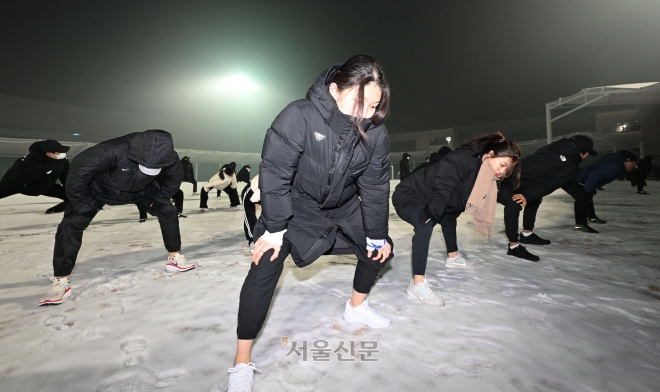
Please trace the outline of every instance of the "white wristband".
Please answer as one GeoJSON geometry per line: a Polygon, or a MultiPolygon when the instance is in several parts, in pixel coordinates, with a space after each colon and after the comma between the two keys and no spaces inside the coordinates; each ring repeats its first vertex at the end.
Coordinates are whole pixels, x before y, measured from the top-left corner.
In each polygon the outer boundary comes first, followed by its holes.
{"type": "Polygon", "coordinates": [[[278,232],[272,233],[271,233],[267,231],[263,234],[261,238],[265,241],[272,244],[276,245],[281,246],[283,242],[283,237],[287,230],[287,229],[278,232]]]}
{"type": "Polygon", "coordinates": [[[380,249],[385,246],[386,242],[386,240],[385,239],[381,239],[373,240],[368,237],[366,239],[367,246],[366,247],[367,251],[373,251],[377,249],[380,249]]]}

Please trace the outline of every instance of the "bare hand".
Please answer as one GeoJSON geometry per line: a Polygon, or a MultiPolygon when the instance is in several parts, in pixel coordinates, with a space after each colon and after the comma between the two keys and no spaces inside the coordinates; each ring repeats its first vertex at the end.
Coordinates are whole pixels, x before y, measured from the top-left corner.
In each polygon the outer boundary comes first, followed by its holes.
{"type": "MultiPolygon", "coordinates": [[[[388,241],[385,244],[380,250],[377,256],[374,260],[380,260],[380,264],[381,263],[385,262],[390,255],[392,250],[390,245],[388,241]]],[[[372,251],[368,251],[368,257],[371,258],[373,252],[372,251]]]]}
{"type": "Polygon", "coordinates": [[[514,194],[512,197],[512,199],[523,207],[525,207],[527,203],[526,198],[521,194],[514,194]]]}
{"type": "Polygon", "coordinates": [[[281,245],[276,245],[263,240],[263,238],[259,238],[255,244],[252,257],[252,261],[257,265],[264,254],[273,248],[274,252],[270,259],[271,262],[275,260],[278,256],[281,249],[281,245]]]}
{"type": "Polygon", "coordinates": [[[255,204],[255,212],[259,210],[260,204],[255,204]]]}

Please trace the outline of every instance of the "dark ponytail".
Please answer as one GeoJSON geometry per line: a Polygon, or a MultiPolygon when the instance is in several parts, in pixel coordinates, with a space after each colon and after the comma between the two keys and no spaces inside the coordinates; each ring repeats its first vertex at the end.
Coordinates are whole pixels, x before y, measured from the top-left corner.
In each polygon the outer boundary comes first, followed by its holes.
{"type": "Polygon", "coordinates": [[[480,136],[465,143],[457,149],[466,149],[471,148],[476,145],[481,145],[478,155],[482,156],[483,155],[493,151],[493,157],[509,157],[512,161],[512,166],[508,176],[512,177],[512,180],[514,184],[514,190],[519,188],[520,183],[521,159],[521,152],[520,148],[515,142],[506,140],[500,132],[497,133],[480,136]]]}
{"type": "Polygon", "coordinates": [[[230,165],[229,165],[223,169],[219,171],[219,175],[222,180],[225,180],[225,174],[231,177],[235,173],[235,169],[230,165]]]}
{"type": "MultiPolygon", "coordinates": [[[[389,109],[390,89],[387,81],[380,65],[372,56],[366,55],[356,55],[347,60],[341,67],[337,69],[330,82],[336,84],[339,91],[352,88],[358,85],[357,102],[357,112],[361,115],[364,111],[364,90],[365,86],[372,82],[379,86],[382,93],[380,102],[374,114],[371,118],[372,122],[378,124],[382,123],[388,114],[389,109]]],[[[363,127],[363,118],[351,116],[353,124],[361,139],[368,141],[367,136],[363,127]]]]}

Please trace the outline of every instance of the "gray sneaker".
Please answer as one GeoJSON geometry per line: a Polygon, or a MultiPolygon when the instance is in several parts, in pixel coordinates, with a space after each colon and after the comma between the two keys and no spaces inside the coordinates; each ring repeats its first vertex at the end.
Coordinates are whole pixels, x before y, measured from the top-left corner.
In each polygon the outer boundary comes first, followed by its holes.
{"type": "Polygon", "coordinates": [[[407,293],[411,296],[416,298],[425,303],[434,306],[444,306],[444,301],[433,292],[433,290],[424,278],[422,282],[415,284],[413,279],[407,289],[407,293]]]}
{"type": "Polygon", "coordinates": [[[446,268],[454,268],[473,269],[478,265],[474,262],[468,260],[460,254],[454,259],[447,257],[445,264],[444,264],[446,268]]]}
{"type": "Polygon", "coordinates": [[[40,306],[44,305],[59,304],[63,301],[63,299],[68,297],[72,294],[70,284],[70,280],[67,278],[59,278],[53,277],[49,279],[53,282],[48,292],[39,302],[40,306]]]}
{"type": "Polygon", "coordinates": [[[230,392],[252,392],[253,378],[254,372],[260,372],[261,370],[257,369],[254,363],[251,362],[247,364],[241,363],[236,365],[228,370],[230,374],[228,384],[225,391],[230,392]]]}

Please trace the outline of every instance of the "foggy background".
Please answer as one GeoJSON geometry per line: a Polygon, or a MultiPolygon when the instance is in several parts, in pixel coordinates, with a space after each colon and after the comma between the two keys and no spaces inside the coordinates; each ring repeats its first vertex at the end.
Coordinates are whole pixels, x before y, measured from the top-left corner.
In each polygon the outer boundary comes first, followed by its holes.
{"type": "MultiPolygon", "coordinates": [[[[580,88],[614,84],[660,81],[660,22],[660,1],[583,1],[338,1],[108,1],[3,1],[0,6],[0,136],[97,142],[148,128],[163,128],[173,133],[177,147],[209,150],[259,152],[266,129],[280,110],[292,100],[302,98],[317,76],[327,67],[358,53],[370,53],[382,63],[392,88],[392,112],[386,124],[391,134],[466,126],[479,130],[482,123],[513,124],[543,124],[544,103],[576,93],[580,88]],[[243,92],[227,85],[227,78],[237,75],[249,78],[253,85],[243,92]]],[[[545,138],[544,130],[533,129],[517,138],[545,138]]]]}

